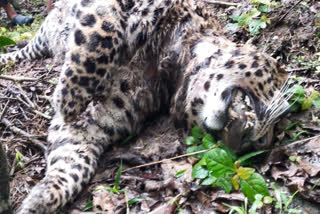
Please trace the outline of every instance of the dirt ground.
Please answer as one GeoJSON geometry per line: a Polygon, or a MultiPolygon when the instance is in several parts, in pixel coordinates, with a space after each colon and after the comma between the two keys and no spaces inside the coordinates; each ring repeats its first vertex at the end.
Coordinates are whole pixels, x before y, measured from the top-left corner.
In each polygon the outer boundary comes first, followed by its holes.
{"type": "MultiPolygon", "coordinates": [[[[240,205],[244,203],[244,196],[236,191],[226,195],[221,189],[204,187],[191,177],[192,165],[195,161],[191,158],[183,158],[175,160],[168,160],[161,163],[123,173],[120,180],[120,188],[126,190],[126,194],[111,194],[102,187],[113,187],[116,172],[122,159],[124,169],[185,154],[186,147],[183,142],[186,133],[174,128],[168,115],[161,115],[146,125],[146,129],[127,143],[111,147],[104,155],[99,164],[99,170],[87,189],[82,192],[74,203],[68,205],[61,213],[80,213],[87,202],[93,202],[93,207],[88,211],[94,211],[96,207],[113,211],[109,213],[126,213],[126,199],[138,198],[143,200],[130,206],[130,213],[226,213],[230,210],[221,203],[240,205]],[[183,176],[176,179],[174,175],[181,170],[186,170],[183,176]]],[[[30,62],[24,62],[9,69],[0,76],[0,142],[4,144],[10,167],[11,185],[11,197],[13,208],[17,209],[32,187],[41,180],[45,172],[44,150],[46,143],[47,130],[53,111],[50,101],[61,67],[49,58],[30,62]]],[[[276,130],[275,147],[271,153],[256,161],[255,167],[258,172],[265,176],[269,183],[276,182],[284,194],[291,195],[298,189],[299,193],[295,196],[291,206],[306,213],[313,214],[320,213],[320,172],[320,141],[319,134],[320,114],[319,109],[313,107],[308,110],[290,114],[280,122],[276,130]],[[283,131],[290,123],[299,122],[293,129],[283,131]]],[[[320,2],[316,0],[278,0],[279,7],[267,14],[272,22],[260,34],[252,36],[244,29],[226,30],[226,35],[234,41],[242,43],[249,42],[257,46],[263,51],[278,59],[290,74],[304,78],[303,85],[308,93],[320,89],[320,2]]],[[[249,0],[236,0],[227,2],[236,4],[231,6],[222,1],[216,1],[209,3],[224,26],[232,22],[230,17],[248,10],[249,0]]],[[[41,14],[45,7],[43,2],[25,0],[21,8],[24,13],[41,14]]],[[[267,205],[260,213],[279,213],[279,209],[267,205]]],[[[0,26],[7,26],[8,21],[4,13],[0,14],[0,26]]]]}

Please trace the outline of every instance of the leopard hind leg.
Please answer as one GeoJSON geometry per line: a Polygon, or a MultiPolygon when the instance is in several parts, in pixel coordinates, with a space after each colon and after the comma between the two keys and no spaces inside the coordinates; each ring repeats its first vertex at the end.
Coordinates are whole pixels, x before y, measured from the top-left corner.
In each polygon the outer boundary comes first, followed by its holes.
{"type": "Polygon", "coordinates": [[[68,202],[74,199],[77,195],[88,183],[95,173],[100,156],[110,144],[117,142],[124,139],[130,135],[134,135],[138,133],[148,116],[158,111],[160,107],[160,103],[155,93],[148,85],[147,81],[143,80],[143,73],[139,71],[134,71],[131,69],[123,69],[117,73],[118,77],[111,80],[113,83],[113,90],[109,98],[99,101],[90,103],[86,111],[78,117],[78,121],[65,122],[62,115],[57,112],[50,126],[48,138],[49,145],[47,153],[47,169],[45,177],[33,188],[19,209],[18,214],[44,214],[54,213],[68,202]]]}

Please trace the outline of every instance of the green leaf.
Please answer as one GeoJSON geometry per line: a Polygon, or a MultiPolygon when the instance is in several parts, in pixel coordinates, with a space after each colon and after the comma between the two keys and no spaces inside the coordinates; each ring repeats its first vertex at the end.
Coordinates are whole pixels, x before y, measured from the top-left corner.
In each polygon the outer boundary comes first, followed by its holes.
{"type": "Polygon", "coordinates": [[[262,12],[267,13],[271,12],[271,10],[270,6],[266,5],[260,5],[258,9],[258,10],[262,12]]]}
{"type": "Polygon", "coordinates": [[[228,204],[224,203],[222,203],[223,205],[228,207],[229,208],[230,208],[229,212],[227,213],[231,214],[235,213],[232,211],[235,211],[239,214],[246,214],[244,207],[236,206],[232,206],[228,204]]]}
{"type": "Polygon", "coordinates": [[[128,205],[131,205],[142,201],[149,200],[146,198],[134,198],[128,201],[128,205]]]}
{"type": "Polygon", "coordinates": [[[242,27],[245,26],[246,26],[251,22],[252,18],[249,14],[245,13],[244,13],[240,15],[237,21],[238,22],[238,26],[242,27]]]}
{"type": "Polygon", "coordinates": [[[309,97],[303,100],[305,101],[303,102],[301,108],[302,110],[306,110],[310,108],[312,105],[312,99],[309,97]]]}
{"type": "MultiPolygon", "coordinates": [[[[188,148],[187,149],[187,154],[190,153],[196,152],[198,151],[205,150],[204,146],[202,144],[198,146],[192,146],[188,148]]],[[[204,153],[194,154],[196,155],[191,155],[191,157],[194,157],[200,159],[204,156],[205,153],[203,152],[204,153]]]]}
{"type": "Polygon", "coordinates": [[[188,145],[192,145],[196,144],[197,141],[196,138],[195,138],[192,136],[187,136],[184,141],[185,141],[185,144],[188,145]]]}
{"type": "Polygon", "coordinates": [[[15,158],[17,162],[21,161],[23,159],[22,156],[20,152],[16,152],[15,158]]]}
{"type": "Polygon", "coordinates": [[[264,14],[261,18],[262,21],[268,24],[272,23],[271,22],[270,19],[268,19],[264,14]]]}
{"type": "Polygon", "coordinates": [[[302,104],[300,104],[296,102],[297,103],[290,103],[290,112],[296,112],[300,109],[300,105],[302,104]]]}
{"type": "Polygon", "coordinates": [[[228,147],[225,145],[221,143],[219,143],[219,148],[223,149],[228,155],[231,159],[233,163],[237,158],[237,157],[235,153],[228,147]]]}
{"type": "Polygon", "coordinates": [[[255,197],[255,199],[250,209],[249,210],[249,214],[255,214],[257,213],[257,209],[260,209],[263,205],[262,201],[263,197],[261,194],[256,194],[255,197]]]}
{"type": "Polygon", "coordinates": [[[225,192],[226,193],[230,193],[232,189],[231,177],[227,176],[228,177],[221,177],[217,178],[213,184],[211,185],[214,187],[218,187],[222,188],[225,192]]]}
{"type": "Polygon", "coordinates": [[[251,152],[246,154],[242,156],[237,160],[240,164],[241,165],[249,159],[253,157],[261,154],[267,151],[268,150],[260,150],[262,151],[251,152]]]}
{"type": "Polygon", "coordinates": [[[296,191],[295,192],[295,193],[291,195],[289,199],[288,200],[287,202],[286,200],[285,206],[285,210],[287,210],[294,197],[298,192],[299,194],[299,190],[298,190],[296,191]]]}
{"type": "Polygon", "coordinates": [[[215,145],[216,143],[216,142],[213,137],[209,134],[206,134],[202,140],[202,141],[204,148],[208,149],[215,145]]]}
{"type": "Polygon", "coordinates": [[[238,175],[237,174],[233,176],[231,180],[231,182],[235,190],[238,190],[240,186],[240,180],[238,175]]]}
{"type": "Polygon", "coordinates": [[[275,207],[280,209],[281,211],[282,209],[282,199],[281,195],[283,195],[275,184],[273,184],[274,193],[276,200],[276,205],[275,207]]]}
{"type": "Polygon", "coordinates": [[[260,194],[264,196],[268,196],[270,195],[266,184],[262,176],[257,173],[253,173],[250,178],[246,179],[248,180],[240,179],[240,187],[241,191],[249,200],[252,204],[255,200],[255,196],[256,194],[260,194]]]}
{"type": "Polygon", "coordinates": [[[273,202],[273,198],[269,196],[265,196],[263,199],[263,203],[266,204],[271,204],[273,202]]]}
{"type": "Polygon", "coordinates": [[[92,208],[93,206],[93,201],[88,202],[83,208],[81,208],[82,211],[86,211],[92,208]]]}
{"type": "Polygon", "coordinates": [[[312,99],[314,99],[319,98],[320,94],[318,91],[313,91],[310,95],[309,97],[312,99]]]}
{"type": "Polygon", "coordinates": [[[218,178],[211,176],[208,177],[202,181],[201,185],[212,185],[215,181],[216,183],[216,179],[218,178]]]}
{"type": "Polygon", "coordinates": [[[192,177],[195,178],[203,179],[207,177],[209,175],[209,171],[207,169],[205,165],[205,160],[204,158],[196,164],[193,168],[192,173],[192,177]]]}
{"type": "Polygon", "coordinates": [[[290,130],[295,127],[298,126],[300,127],[304,125],[300,122],[298,121],[297,121],[290,123],[285,129],[286,131],[290,130]]]}
{"type": "Polygon", "coordinates": [[[319,97],[317,98],[312,99],[312,101],[313,105],[317,108],[320,108],[320,98],[319,97]]]}
{"type": "Polygon", "coordinates": [[[222,149],[218,148],[216,148],[208,152],[204,155],[205,160],[206,158],[207,167],[210,172],[212,172],[212,175],[218,178],[219,177],[223,177],[227,175],[228,174],[233,173],[233,175],[236,171],[236,168],[233,162],[229,156],[228,156],[227,152],[222,149]]]}
{"type": "Polygon", "coordinates": [[[16,42],[7,37],[3,36],[0,36],[0,48],[5,47],[3,46],[14,45],[16,44],[16,42]]]}
{"type": "Polygon", "coordinates": [[[260,11],[255,8],[253,8],[250,13],[250,16],[253,18],[257,17],[262,13],[260,11]]]}
{"type": "Polygon", "coordinates": [[[304,88],[302,88],[304,87],[300,85],[296,85],[291,89],[294,91],[294,95],[298,97],[304,97],[306,94],[306,92],[304,88]]]}
{"type": "Polygon", "coordinates": [[[305,130],[301,130],[301,131],[293,133],[293,136],[292,140],[295,140],[293,141],[297,140],[298,137],[303,134],[309,133],[309,132],[305,130]]]}
{"type": "Polygon", "coordinates": [[[232,18],[231,19],[234,21],[238,21],[240,16],[241,15],[234,15],[230,17],[232,18]]]}
{"type": "Polygon", "coordinates": [[[263,28],[267,27],[266,26],[266,22],[262,21],[261,19],[257,20],[252,20],[249,24],[249,31],[251,35],[256,35],[260,33],[260,29],[263,28]]]}
{"type": "Polygon", "coordinates": [[[236,23],[229,23],[224,27],[229,31],[234,32],[238,30],[239,28],[238,24],[236,23]]]}
{"type": "Polygon", "coordinates": [[[204,135],[201,129],[199,128],[201,127],[196,126],[192,129],[191,133],[194,138],[201,140],[202,139],[204,135]]]}
{"type": "Polygon", "coordinates": [[[183,175],[186,170],[185,168],[184,170],[182,170],[178,171],[175,175],[176,178],[178,178],[182,176],[183,176],[183,175]]]}
{"type": "Polygon", "coordinates": [[[118,195],[119,191],[117,189],[110,187],[104,187],[103,189],[108,191],[112,193],[117,193],[118,195]]]}
{"type": "Polygon", "coordinates": [[[126,137],[121,143],[121,145],[125,144],[130,141],[130,140],[134,137],[130,135],[126,137]]]}
{"type": "Polygon", "coordinates": [[[241,179],[247,180],[255,171],[255,169],[247,167],[240,167],[237,169],[237,173],[241,179]]]}
{"type": "Polygon", "coordinates": [[[297,209],[289,209],[286,211],[290,214],[304,214],[306,213],[302,211],[297,209]]]}
{"type": "Polygon", "coordinates": [[[118,190],[119,186],[119,183],[122,171],[122,159],[120,165],[120,166],[117,172],[115,180],[114,189],[118,190]]]}

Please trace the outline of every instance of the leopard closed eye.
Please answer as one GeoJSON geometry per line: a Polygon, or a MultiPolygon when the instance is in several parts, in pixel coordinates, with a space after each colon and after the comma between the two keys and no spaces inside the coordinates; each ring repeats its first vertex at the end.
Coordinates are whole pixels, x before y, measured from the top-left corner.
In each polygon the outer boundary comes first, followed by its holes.
{"type": "Polygon", "coordinates": [[[84,189],[94,174],[100,157],[108,146],[130,135],[138,134],[147,119],[164,109],[168,109],[174,118],[176,125],[189,129],[196,125],[208,131],[217,134],[235,151],[242,151],[250,147],[263,148],[271,145],[274,122],[288,109],[289,105],[282,97],[281,90],[287,79],[287,74],[278,65],[276,60],[248,45],[235,44],[224,37],[220,26],[203,2],[196,0],[80,0],[60,0],[53,11],[49,14],[34,38],[22,49],[16,52],[0,55],[1,65],[11,61],[31,60],[48,54],[64,59],[59,81],[54,94],[55,113],[48,131],[47,167],[46,176],[35,186],[19,208],[18,213],[22,214],[37,213],[54,213],[68,202],[73,200],[80,191],[84,189]]]}

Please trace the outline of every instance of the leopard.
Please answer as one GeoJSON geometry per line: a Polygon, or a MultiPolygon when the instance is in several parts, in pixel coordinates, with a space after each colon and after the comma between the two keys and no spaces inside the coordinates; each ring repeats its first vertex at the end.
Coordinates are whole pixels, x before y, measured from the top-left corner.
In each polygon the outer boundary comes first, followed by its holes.
{"type": "Polygon", "coordinates": [[[287,98],[283,95],[288,77],[286,72],[275,59],[250,44],[237,44],[227,38],[214,13],[204,1],[190,0],[58,0],[34,37],[26,46],[17,51],[0,55],[0,62],[3,66],[11,61],[18,62],[52,55],[62,61],[60,77],[53,96],[53,104],[55,112],[48,131],[46,158],[47,167],[45,176],[31,191],[18,210],[18,214],[45,213],[55,213],[69,202],[73,201],[86,186],[94,175],[98,165],[99,159],[110,146],[130,136],[139,134],[148,120],[164,112],[168,113],[173,117],[176,127],[181,127],[187,131],[196,126],[219,137],[237,153],[250,148],[257,149],[270,147],[272,143],[274,126],[290,107],[287,98]]]}

